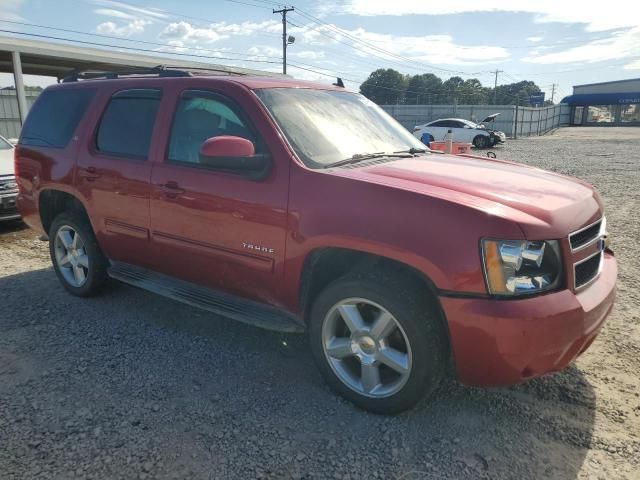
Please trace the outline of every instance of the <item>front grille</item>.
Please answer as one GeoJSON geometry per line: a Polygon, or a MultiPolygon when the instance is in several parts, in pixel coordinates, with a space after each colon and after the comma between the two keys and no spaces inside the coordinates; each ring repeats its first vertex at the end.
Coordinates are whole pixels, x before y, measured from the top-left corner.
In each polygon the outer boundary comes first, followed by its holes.
{"type": "Polygon", "coordinates": [[[570,244],[573,251],[577,250],[589,244],[595,240],[599,237],[602,223],[602,220],[599,221],[593,224],[575,232],[570,235],[569,238],[570,244]]]}
{"type": "Polygon", "coordinates": [[[0,195],[12,193],[17,192],[18,189],[14,175],[0,175],[0,195]]]}
{"type": "Polygon", "coordinates": [[[601,264],[603,255],[603,251],[598,251],[596,254],[574,265],[574,280],[576,289],[586,285],[596,278],[600,271],[601,264]]]}

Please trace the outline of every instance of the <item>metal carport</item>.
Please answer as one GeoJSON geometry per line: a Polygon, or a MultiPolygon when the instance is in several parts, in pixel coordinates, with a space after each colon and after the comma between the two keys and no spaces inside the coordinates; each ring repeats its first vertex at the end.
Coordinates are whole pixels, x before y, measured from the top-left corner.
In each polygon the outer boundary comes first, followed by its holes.
{"type": "Polygon", "coordinates": [[[102,70],[106,71],[129,67],[154,67],[160,65],[189,69],[214,69],[222,74],[234,74],[266,75],[273,76],[279,74],[270,72],[213,64],[192,61],[178,60],[174,58],[151,55],[134,54],[121,51],[82,47],[74,45],[16,38],[5,36],[0,36],[0,72],[13,73],[14,77],[21,123],[24,122],[28,110],[23,79],[23,74],[50,76],[62,78],[75,70],[102,70]]]}

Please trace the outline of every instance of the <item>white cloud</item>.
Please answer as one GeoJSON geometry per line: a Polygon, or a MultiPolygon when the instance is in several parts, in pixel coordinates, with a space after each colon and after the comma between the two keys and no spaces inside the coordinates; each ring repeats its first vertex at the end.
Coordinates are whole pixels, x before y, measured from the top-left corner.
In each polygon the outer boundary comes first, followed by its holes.
{"type": "Polygon", "coordinates": [[[0,19],[12,21],[24,21],[24,18],[21,17],[19,13],[24,2],[24,0],[2,0],[2,6],[0,9],[0,19]]]}
{"type": "Polygon", "coordinates": [[[346,35],[337,34],[331,27],[338,28],[332,25],[320,27],[306,25],[299,28],[292,28],[290,32],[300,38],[300,42],[296,42],[295,46],[310,45],[319,46],[336,44],[340,41],[352,44],[358,49],[355,54],[361,57],[381,57],[393,61],[407,63],[407,57],[417,62],[425,62],[431,64],[466,65],[480,64],[492,61],[503,61],[509,57],[508,51],[501,47],[496,47],[473,44],[469,46],[457,44],[450,35],[407,36],[375,33],[359,28],[352,30],[342,30],[346,35]],[[390,52],[393,55],[383,54],[379,49],[390,52]],[[356,37],[360,42],[354,42],[350,37],[356,37]],[[392,56],[401,55],[402,59],[392,56]],[[369,46],[361,42],[366,42],[369,46]]]}
{"type": "Polygon", "coordinates": [[[291,53],[291,57],[292,56],[303,59],[316,60],[324,59],[326,55],[324,51],[312,50],[303,50],[301,51],[295,51],[291,53]]]}
{"type": "Polygon", "coordinates": [[[217,32],[232,35],[245,35],[243,36],[251,35],[257,32],[267,32],[276,33],[281,32],[282,27],[281,22],[270,20],[269,21],[257,22],[246,21],[241,23],[234,23],[220,22],[211,24],[209,27],[217,32]]]}
{"type": "Polygon", "coordinates": [[[100,8],[93,11],[98,15],[106,16],[126,20],[133,20],[137,18],[133,15],[123,12],[119,10],[111,9],[100,8]]]}
{"type": "Polygon", "coordinates": [[[640,70],[640,59],[639,59],[623,66],[625,67],[622,67],[626,70],[640,70]]]}
{"type": "Polygon", "coordinates": [[[521,60],[526,62],[540,64],[561,64],[575,62],[581,62],[588,63],[633,57],[638,56],[640,49],[640,27],[636,27],[614,35],[610,38],[597,40],[575,47],[570,48],[560,51],[538,55],[533,52],[521,60]]]}
{"type": "Polygon", "coordinates": [[[132,5],[114,0],[94,0],[93,3],[97,5],[102,5],[120,12],[120,13],[127,12],[138,17],[142,17],[151,20],[165,20],[169,17],[163,10],[155,8],[145,8],[132,5]]]}
{"type": "Polygon", "coordinates": [[[135,34],[139,34],[143,33],[146,26],[152,22],[140,19],[136,19],[126,24],[120,26],[111,21],[103,22],[96,27],[96,31],[99,33],[127,37],[135,34]]]}
{"type": "Polygon", "coordinates": [[[248,21],[237,23],[218,22],[202,27],[197,27],[186,21],[174,22],[167,25],[159,36],[162,39],[178,39],[186,43],[192,44],[196,42],[203,42],[210,43],[229,38],[232,36],[250,36],[260,32],[277,32],[281,27],[281,23],[270,20],[262,22],[252,22],[248,21]]]}
{"type": "Polygon", "coordinates": [[[534,14],[536,22],[586,23],[588,31],[597,31],[636,26],[640,15],[640,2],[631,0],[609,0],[605,5],[600,2],[579,0],[520,0],[516,2],[485,2],[477,0],[465,0],[432,2],[411,0],[340,0],[323,4],[321,12],[345,13],[366,16],[395,15],[440,15],[481,12],[513,12],[534,14]]]}
{"type": "Polygon", "coordinates": [[[160,33],[160,39],[173,40],[178,40],[185,44],[201,42],[210,43],[218,41],[229,37],[229,35],[218,33],[214,28],[201,28],[192,26],[190,23],[184,21],[171,23],[166,26],[164,30],[160,33]]]}
{"type": "Polygon", "coordinates": [[[527,40],[530,42],[535,43],[539,42],[543,40],[543,37],[539,36],[532,36],[527,38],[527,40]]]}
{"type": "Polygon", "coordinates": [[[252,55],[256,58],[261,57],[276,57],[281,55],[283,51],[279,48],[275,48],[270,46],[253,46],[249,48],[248,53],[252,55]]]}

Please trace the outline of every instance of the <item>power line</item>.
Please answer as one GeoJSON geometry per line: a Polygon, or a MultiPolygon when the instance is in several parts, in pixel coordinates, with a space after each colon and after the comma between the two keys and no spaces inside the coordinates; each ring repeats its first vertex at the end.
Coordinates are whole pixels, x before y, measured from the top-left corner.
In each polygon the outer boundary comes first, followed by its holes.
{"type": "Polygon", "coordinates": [[[257,5],[252,3],[248,3],[243,1],[237,0],[223,0],[232,3],[244,5],[251,6],[258,8],[262,8],[268,10],[272,10],[270,9],[272,8],[261,5],[257,5]]]}
{"type": "MultiPolygon", "coordinates": [[[[354,36],[339,28],[325,22],[309,14],[302,10],[298,9],[296,13],[313,22],[319,25],[322,25],[334,32],[349,39],[353,42],[360,44],[381,54],[413,63],[425,66],[429,69],[449,73],[458,74],[466,76],[471,76],[476,75],[475,73],[471,74],[465,72],[453,70],[435,66],[414,60],[414,59],[380,48],[372,43],[354,36]]],[[[357,50],[364,51],[361,49],[357,48],[353,45],[347,43],[348,46],[357,50]]],[[[332,37],[331,36],[332,40],[338,40],[332,37]]],[[[371,52],[364,52],[371,54],[371,52]]]]}
{"type": "MultiPolygon", "coordinates": [[[[0,22],[32,27],[77,34],[133,43],[170,48],[177,48],[173,45],[157,42],[126,38],[103,34],[75,30],[29,23],[6,20],[0,20],[0,22]]],[[[241,56],[248,57],[252,60],[256,60],[256,56],[275,61],[269,63],[280,63],[274,60],[280,60],[279,57],[275,57],[262,54],[249,54],[235,51],[208,49],[201,47],[189,46],[191,47],[178,47],[182,49],[214,53],[215,55],[204,58],[219,59],[229,59],[229,57],[218,56],[218,54],[227,52],[237,56],[241,56]]],[[[160,50],[148,50],[158,53],[165,53],[172,54],[176,52],[160,50]]],[[[313,65],[309,65],[302,62],[298,62],[302,65],[313,67],[313,65]]],[[[63,39],[75,43],[76,39],[63,39]]],[[[16,33],[26,35],[30,35],[29,33],[21,32],[16,33]]],[[[127,48],[122,46],[116,46],[116,48],[127,48]]],[[[245,59],[234,59],[240,61],[245,61],[245,59]]]]}

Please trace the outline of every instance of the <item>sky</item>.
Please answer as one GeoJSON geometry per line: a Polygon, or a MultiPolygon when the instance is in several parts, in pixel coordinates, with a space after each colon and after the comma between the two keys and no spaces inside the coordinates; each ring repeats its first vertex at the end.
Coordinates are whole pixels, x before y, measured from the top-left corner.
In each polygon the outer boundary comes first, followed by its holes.
{"type": "MultiPolygon", "coordinates": [[[[289,73],[297,78],[332,82],[336,76],[342,77],[348,87],[356,90],[369,73],[378,68],[393,68],[405,74],[433,73],[445,79],[453,75],[479,79],[486,86],[492,86],[498,69],[498,84],[532,79],[550,96],[555,83],[555,101],[570,94],[572,85],[640,77],[640,2],[629,0],[588,1],[560,0],[516,0],[499,4],[485,0],[436,1],[416,0],[293,0],[294,11],[288,14],[288,33],[296,38],[288,49],[289,73]]],[[[271,71],[281,71],[282,16],[271,11],[283,5],[273,0],[0,0],[0,35],[43,40],[43,38],[13,33],[18,32],[124,47],[142,53],[271,71]]],[[[43,86],[56,80],[43,77],[28,77],[26,84],[43,86]]],[[[10,75],[0,73],[0,87],[14,82],[10,75]]]]}

